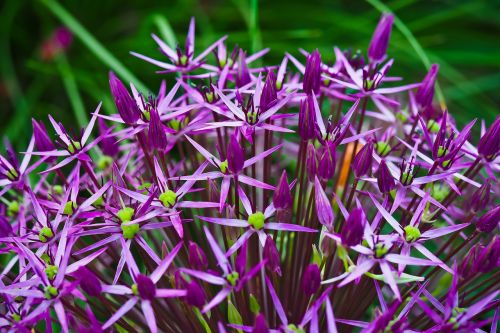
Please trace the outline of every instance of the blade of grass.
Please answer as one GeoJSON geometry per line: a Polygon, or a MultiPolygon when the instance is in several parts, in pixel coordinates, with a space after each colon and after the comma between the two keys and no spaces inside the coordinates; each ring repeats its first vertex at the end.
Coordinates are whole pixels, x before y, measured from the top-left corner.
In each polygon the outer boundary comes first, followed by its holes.
{"type": "Polygon", "coordinates": [[[101,61],[112,69],[119,76],[126,81],[134,84],[138,90],[145,94],[149,93],[149,89],[136,77],[89,32],[64,8],[57,1],[51,0],[42,0],[41,2],[57,17],[95,54],[101,61]]]}
{"type": "MultiPolygon", "coordinates": [[[[403,34],[415,51],[427,69],[429,69],[431,65],[431,61],[420,44],[416,39],[413,34],[410,30],[395,14],[389,7],[378,0],[365,0],[369,3],[374,7],[381,12],[388,12],[394,15],[394,24],[399,31],[403,34]]],[[[446,102],[443,93],[436,79],[436,95],[440,103],[442,110],[446,109],[446,102]]]]}

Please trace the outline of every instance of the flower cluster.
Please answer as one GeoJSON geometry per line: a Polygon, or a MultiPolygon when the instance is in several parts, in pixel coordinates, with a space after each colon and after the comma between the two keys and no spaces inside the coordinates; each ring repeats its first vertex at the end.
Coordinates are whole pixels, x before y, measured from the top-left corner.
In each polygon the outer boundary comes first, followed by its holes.
{"type": "Polygon", "coordinates": [[[131,53],[155,66],[172,84],[163,83],[156,95],[138,91],[131,83],[129,88],[112,71],[108,82],[118,113],[106,116],[96,108],[87,127],[73,132],[49,116],[50,131],[41,120],[33,120],[33,136],[26,150],[18,153],[6,144],[6,154],[0,157],[0,332],[38,332],[56,330],[64,332],[312,332],[469,332],[496,331],[499,300],[500,209],[498,194],[500,116],[489,126],[473,122],[460,127],[449,112],[433,104],[438,65],[433,65],[421,83],[405,84],[389,73],[394,61],[387,54],[394,17],[384,14],[374,33],[366,55],[334,48],[331,62],[316,50],[298,57],[286,54],[278,66],[259,67],[255,65],[269,50],[250,54],[237,47],[229,52],[225,36],[200,53],[195,48],[195,23],[192,19],[184,46],[173,48],[153,34],[161,53],[157,58],[131,53]]]}

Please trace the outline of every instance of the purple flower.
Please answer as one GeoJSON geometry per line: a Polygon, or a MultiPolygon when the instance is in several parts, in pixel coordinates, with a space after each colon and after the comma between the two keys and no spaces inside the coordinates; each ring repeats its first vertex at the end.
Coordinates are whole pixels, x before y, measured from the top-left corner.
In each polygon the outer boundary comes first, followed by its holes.
{"type": "Polygon", "coordinates": [[[425,109],[431,106],[434,94],[434,88],[439,67],[437,64],[433,64],[429,70],[421,85],[419,87],[415,96],[416,101],[419,106],[423,109],[425,109]]]}
{"type": "Polygon", "coordinates": [[[281,261],[279,252],[273,239],[268,235],[267,235],[263,251],[263,258],[267,260],[266,264],[266,268],[280,276],[281,276],[281,269],[280,265],[281,261]]]}
{"type": "Polygon", "coordinates": [[[316,264],[309,264],[305,270],[302,276],[302,280],[301,285],[302,290],[307,296],[311,296],[316,293],[320,286],[321,280],[321,274],[319,268],[316,264]]]}
{"type": "Polygon", "coordinates": [[[207,269],[208,265],[207,259],[205,254],[203,250],[197,243],[190,241],[189,243],[188,250],[189,248],[188,255],[189,265],[194,269],[203,271],[207,269]]]}
{"type": "Polygon", "coordinates": [[[140,112],[138,108],[136,103],[129,93],[127,89],[121,81],[113,72],[109,72],[109,82],[112,95],[119,114],[123,120],[127,124],[135,124],[139,120],[140,116],[140,112]]]}
{"type": "Polygon", "coordinates": [[[307,58],[306,65],[304,74],[303,85],[303,91],[309,95],[313,93],[316,94],[319,92],[321,80],[321,57],[319,51],[315,49],[307,58]]]}
{"type": "Polygon", "coordinates": [[[354,246],[360,244],[363,238],[365,226],[366,222],[363,210],[360,208],[354,208],[350,213],[348,218],[346,222],[343,226],[341,234],[342,243],[348,246],[354,246]]]}
{"type": "Polygon", "coordinates": [[[358,178],[371,173],[372,164],[373,158],[373,153],[374,145],[372,141],[368,141],[355,156],[352,163],[352,167],[355,174],[358,178]]]}
{"type": "Polygon", "coordinates": [[[306,140],[313,139],[316,134],[316,122],[313,102],[313,98],[310,94],[306,99],[301,101],[300,104],[299,116],[298,125],[298,132],[302,140],[306,140]]]}
{"type": "Polygon", "coordinates": [[[477,221],[476,224],[477,229],[482,232],[487,233],[491,233],[494,229],[498,227],[500,220],[500,205],[497,205],[496,207],[482,215],[477,221]]]}
{"type": "Polygon", "coordinates": [[[54,145],[50,139],[48,135],[47,131],[42,121],[38,122],[34,119],[32,119],[33,130],[33,134],[35,139],[35,144],[38,151],[50,151],[55,149],[54,145]]]}
{"type": "Polygon", "coordinates": [[[383,14],[373,34],[369,47],[368,51],[368,55],[371,61],[376,62],[383,60],[386,55],[393,23],[394,19],[394,16],[390,14],[383,14]]]}
{"type": "Polygon", "coordinates": [[[100,280],[97,277],[92,271],[85,267],[81,267],[75,274],[80,283],[80,287],[89,295],[95,297],[99,297],[102,291],[102,288],[100,280]]]}
{"type": "Polygon", "coordinates": [[[149,111],[150,117],[148,132],[149,140],[152,148],[162,151],[166,150],[167,144],[167,140],[164,128],[164,126],[161,121],[157,111],[153,109],[149,111]]]}
{"type": "Polygon", "coordinates": [[[483,135],[480,140],[478,144],[477,149],[480,155],[484,157],[486,160],[490,161],[494,160],[498,153],[500,149],[500,116],[498,116],[493,123],[483,135]]]}
{"type": "Polygon", "coordinates": [[[187,293],[186,296],[186,302],[190,305],[201,309],[206,302],[206,297],[205,293],[203,289],[197,282],[193,280],[186,286],[187,293]]]}
{"type": "Polygon", "coordinates": [[[283,170],[282,174],[273,196],[273,203],[275,208],[279,210],[286,210],[290,209],[293,203],[291,194],[290,187],[287,181],[287,175],[285,170],[283,170]]]}
{"type": "Polygon", "coordinates": [[[385,161],[386,160],[382,160],[379,165],[379,167],[377,173],[377,182],[380,192],[384,193],[388,193],[393,190],[396,186],[394,177],[392,175],[389,170],[385,161]]]}
{"type": "Polygon", "coordinates": [[[256,317],[252,333],[268,333],[269,331],[265,317],[261,314],[260,314],[256,316],[256,317]]]}
{"type": "Polygon", "coordinates": [[[227,160],[228,168],[232,173],[237,174],[243,169],[244,165],[244,160],[245,156],[244,152],[239,143],[235,135],[232,135],[229,143],[227,149],[227,160]]]}

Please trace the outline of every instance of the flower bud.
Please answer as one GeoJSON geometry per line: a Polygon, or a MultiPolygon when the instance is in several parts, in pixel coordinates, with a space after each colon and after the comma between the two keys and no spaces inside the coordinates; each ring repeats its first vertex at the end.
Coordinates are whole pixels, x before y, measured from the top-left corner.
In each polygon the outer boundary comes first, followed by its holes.
{"type": "Polygon", "coordinates": [[[235,264],[236,272],[241,276],[243,276],[246,270],[247,258],[247,241],[245,241],[245,242],[241,248],[239,253],[236,257],[235,260],[235,264]]]}
{"type": "Polygon", "coordinates": [[[330,202],[327,197],[317,177],[316,176],[315,183],[315,200],[317,216],[320,223],[327,227],[330,230],[333,225],[334,215],[330,202]]]}
{"type": "Polygon", "coordinates": [[[8,220],[3,216],[0,215],[0,237],[7,237],[11,235],[12,235],[13,231],[12,227],[8,220]]]}
{"type": "Polygon", "coordinates": [[[364,145],[359,151],[354,158],[352,164],[353,170],[357,178],[371,174],[371,170],[373,158],[373,151],[374,147],[373,142],[370,141],[364,145]]]}
{"type": "Polygon", "coordinates": [[[186,301],[189,305],[194,306],[200,308],[205,304],[206,300],[206,296],[204,291],[202,287],[194,280],[193,280],[187,285],[186,290],[187,292],[186,297],[186,301]]]}
{"type": "Polygon", "coordinates": [[[101,282],[94,273],[84,266],[81,266],[75,274],[75,277],[79,280],[80,286],[84,292],[93,297],[97,297],[101,294],[102,290],[101,282]]]}
{"type": "Polygon", "coordinates": [[[331,149],[330,145],[322,147],[322,152],[320,156],[318,165],[317,174],[321,179],[326,180],[333,178],[335,172],[336,160],[335,152],[335,148],[331,149]]]}
{"type": "Polygon", "coordinates": [[[263,88],[260,100],[260,111],[261,113],[265,112],[275,104],[277,99],[276,84],[276,76],[273,71],[268,71],[267,77],[263,88]]]}
{"type": "Polygon", "coordinates": [[[309,297],[316,293],[320,286],[321,280],[321,274],[319,268],[316,264],[309,264],[305,270],[302,277],[301,287],[303,292],[309,297]]]}
{"type": "Polygon", "coordinates": [[[274,241],[273,240],[268,234],[267,236],[263,251],[263,258],[268,261],[266,263],[266,268],[270,270],[272,272],[277,274],[281,277],[280,257],[279,253],[274,241]]]}
{"type": "Polygon", "coordinates": [[[310,95],[313,93],[318,93],[320,88],[321,78],[321,57],[319,51],[315,50],[308,56],[305,69],[303,81],[303,89],[306,94],[310,95]]]}
{"type": "Polygon", "coordinates": [[[33,133],[35,141],[35,144],[38,151],[50,151],[55,149],[54,145],[50,139],[48,135],[47,131],[42,121],[38,122],[34,119],[32,119],[33,133]]]}
{"type": "Polygon", "coordinates": [[[260,314],[256,317],[255,321],[254,326],[251,332],[254,333],[269,333],[269,328],[268,330],[267,323],[265,317],[261,314],[260,314]]]}
{"type": "Polygon", "coordinates": [[[380,163],[378,170],[377,177],[377,182],[380,192],[384,193],[388,193],[395,188],[395,180],[390,171],[384,159],[380,163]]]}
{"type": "Polygon", "coordinates": [[[148,129],[148,133],[149,141],[152,147],[158,150],[164,150],[167,145],[167,140],[164,128],[157,111],[154,109],[150,109],[150,119],[148,129]]]}
{"type": "Polygon", "coordinates": [[[341,234],[342,243],[348,246],[353,246],[357,245],[361,243],[363,239],[365,224],[365,217],[362,208],[354,208],[350,213],[348,218],[342,229],[341,234]]]}
{"type": "Polygon", "coordinates": [[[500,220],[500,204],[493,209],[487,212],[482,216],[479,219],[476,224],[477,229],[485,233],[490,233],[497,227],[500,220]]]}
{"type": "Polygon", "coordinates": [[[139,294],[140,297],[145,300],[153,300],[156,294],[156,288],[154,283],[149,277],[142,274],[138,274],[136,278],[137,290],[139,294]]]}
{"type": "Polygon", "coordinates": [[[470,208],[475,212],[481,211],[483,209],[487,206],[490,200],[491,185],[491,181],[489,178],[482,186],[473,193],[471,198],[470,201],[470,208]]]}
{"type": "Polygon", "coordinates": [[[243,168],[245,156],[244,152],[234,134],[230,137],[230,143],[228,144],[227,151],[227,155],[228,169],[234,174],[238,174],[243,168]]]}
{"type": "Polygon", "coordinates": [[[130,125],[136,123],[140,116],[140,112],[138,108],[136,103],[129,93],[127,89],[124,85],[113,72],[109,72],[109,80],[111,92],[113,96],[118,112],[125,123],[130,125]]]}
{"type": "Polygon", "coordinates": [[[107,126],[103,118],[98,118],[98,127],[100,135],[104,136],[100,142],[99,141],[99,145],[105,155],[112,157],[113,157],[117,154],[119,150],[119,146],[116,141],[113,137],[107,137],[103,135],[105,135],[109,132],[109,128],[107,126]]]}
{"type": "Polygon", "coordinates": [[[437,64],[433,64],[430,69],[423,81],[419,87],[415,96],[416,101],[419,106],[423,109],[425,109],[431,105],[433,100],[435,83],[439,67],[437,64]]]}
{"type": "Polygon", "coordinates": [[[287,177],[286,170],[283,170],[279,183],[274,193],[273,198],[273,204],[276,209],[288,209],[292,207],[293,202],[289,185],[287,181],[287,177]]]}
{"type": "Polygon", "coordinates": [[[238,66],[236,76],[236,86],[238,87],[242,87],[251,82],[251,78],[246,61],[246,52],[241,49],[240,48],[239,55],[238,66]]]}
{"type": "Polygon", "coordinates": [[[393,15],[387,14],[383,14],[375,30],[370,43],[368,51],[368,55],[371,61],[378,62],[382,60],[386,55],[387,50],[391,32],[394,18],[393,15]]]}
{"type": "Polygon", "coordinates": [[[314,108],[314,102],[311,95],[304,100],[300,102],[299,116],[298,125],[298,131],[301,138],[305,141],[310,139],[314,139],[316,134],[316,122],[314,108]]]}
{"type": "Polygon", "coordinates": [[[500,116],[497,117],[493,124],[492,124],[481,138],[478,144],[478,150],[479,154],[485,158],[486,160],[491,161],[495,159],[500,149],[500,116]]]}
{"type": "Polygon", "coordinates": [[[190,240],[188,247],[188,259],[190,267],[191,267],[196,270],[204,271],[207,269],[208,265],[207,259],[205,254],[201,247],[197,244],[191,241],[190,240]]]}

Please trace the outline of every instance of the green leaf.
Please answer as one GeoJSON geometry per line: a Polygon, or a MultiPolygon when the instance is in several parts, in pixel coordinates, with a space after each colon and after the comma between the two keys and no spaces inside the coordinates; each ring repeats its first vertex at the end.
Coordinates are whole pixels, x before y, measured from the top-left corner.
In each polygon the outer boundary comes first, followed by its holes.
{"type": "MultiPolygon", "coordinates": [[[[232,324],[242,325],[243,323],[242,318],[240,314],[236,308],[230,300],[228,300],[228,322],[232,324]]],[[[242,331],[240,330],[236,330],[240,333],[242,333],[242,331]]]]}

